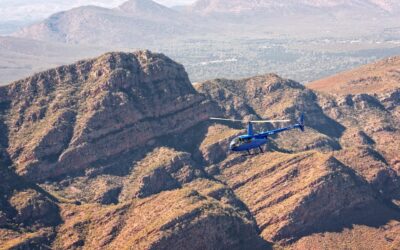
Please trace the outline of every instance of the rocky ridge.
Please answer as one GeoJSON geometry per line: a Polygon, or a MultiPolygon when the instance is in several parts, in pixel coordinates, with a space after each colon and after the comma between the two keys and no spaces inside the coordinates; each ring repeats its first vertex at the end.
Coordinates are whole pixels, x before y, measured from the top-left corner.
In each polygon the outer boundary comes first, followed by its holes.
{"type": "Polygon", "coordinates": [[[143,146],[149,141],[164,134],[182,131],[208,118],[209,101],[194,91],[182,66],[160,55],[154,55],[147,52],[140,52],[136,54],[110,53],[97,59],[55,69],[34,76],[5,87],[6,96],[2,102],[10,106],[8,110],[9,114],[7,121],[9,142],[8,152],[12,161],[16,163],[18,173],[32,180],[41,181],[50,177],[56,177],[76,171],[82,171],[102,160],[110,161],[112,157],[143,146]]]}
{"type": "MultiPolygon", "coordinates": [[[[318,248],[325,237],[328,249],[334,249],[337,244],[349,248],[365,247],[365,237],[373,235],[370,244],[383,249],[400,247],[398,236],[400,195],[399,133],[398,89],[376,93],[326,94],[272,74],[237,80],[216,79],[192,86],[182,66],[161,54],[141,51],[133,53],[109,53],[100,57],[49,70],[0,88],[0,150],[1,154],[0,173],[3,181],[0,185],[0,248],[107,249],[124,248],[145,249],[222,249],[318,248]],[[209,116],[222,116],[241,119],[256,118],[287,118],[295,120],[302,111],[306,114],[307,128],[304,134],[294,131],[270,139],[266,153],[247,158],[227,151],[227,146],[231,139],[243,132],[242,126],[226,123],[217,124],[209,121],[209,116]]],[[[273,128],[257,126],[257,130],[273,128]]]]}

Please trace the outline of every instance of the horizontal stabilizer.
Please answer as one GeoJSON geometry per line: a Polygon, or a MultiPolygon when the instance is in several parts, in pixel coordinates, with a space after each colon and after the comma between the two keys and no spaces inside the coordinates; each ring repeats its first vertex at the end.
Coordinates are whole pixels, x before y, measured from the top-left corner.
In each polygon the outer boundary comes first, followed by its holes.
{"type": "Polygon", "coordinates": [[[304,127],[304,114],[301,114],[300,118],[298,119],[298,123],[300,130],[304,132],[305,128],[304,127]]]}

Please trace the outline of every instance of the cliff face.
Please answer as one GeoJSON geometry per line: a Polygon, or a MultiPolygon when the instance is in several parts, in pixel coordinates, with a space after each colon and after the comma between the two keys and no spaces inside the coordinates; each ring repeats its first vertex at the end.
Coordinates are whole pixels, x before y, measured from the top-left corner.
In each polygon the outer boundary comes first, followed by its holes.
{"type": "MultiPolygon", "coordinates": [[[[400,241],[395,235],[399,233],[400,175],[398,89],[372,94],[324,94],[273,74],[238,80],[217,79],[192,86],[182,66],[159,54],[142,51],[133,53],[109,53],[97,58],[50,70],[0,88],[0,173],[1,177],[0,188],[0,248],[107,249],[269,249],[274,245],[297,249],[319,247],[322,238],[326,236],[328,248],[335,249],[335,243],[347,242],[342,248],[364,248],[366,235],[374,235],[371,245],[398,249],[400,241]],[[212,115],[236,118],[288,118],[295,120],[302,111],[306,114],[307,132],[292,131],[270,139],[266,153],[250,157],[229,153],[227,148],[231,139],[243,132],[242,127],[227,123],[217,124],[208,120],[212,115]]],[[[266,125],[255,130],[266,130],[274,127],[266,125]]]]}
{"type": "MultiPolygon", "coordinates": [[[[87,249],[189,249],[219,249],[223,248],[242,249],[246,246],[263,247],[262,241],[257,234],[257,227],[248,212],[213,197],[212,192],[223,189],[222,185],[204,180],[200,180],[187,187],[160,193],[147,198],[134,200],[124,204],[106,207],[101,207],[97,205],[86,205],[78,207],[65,206],[62,213],[63,219],[67,222],[59,228],[58,236],[52,247],[58,249],[73,249],[81,247],[87,249]]],[[[220,199],[229,199],[229,196],[224,196],[220,199]]]]}
{"type": "Polygon", "coordinates": [[[148,141],[166,134],[182,131],[208,118],[210,106],[207,100],[193,89],[182,66],[161,55],[151,54],[145,51],[133,54],[111,53],[94,60],[83,61],[76,64],[47,71],[5,87],[6,96],[4,102],[8,104],[6,123],[9,131],[8,138],[10,142],[8,150],[11,159],[17,166],[17,172],[21,175],[36,181],[84,170],[102,161],[116,162],[119,154],[145,146],[148,141]]]}

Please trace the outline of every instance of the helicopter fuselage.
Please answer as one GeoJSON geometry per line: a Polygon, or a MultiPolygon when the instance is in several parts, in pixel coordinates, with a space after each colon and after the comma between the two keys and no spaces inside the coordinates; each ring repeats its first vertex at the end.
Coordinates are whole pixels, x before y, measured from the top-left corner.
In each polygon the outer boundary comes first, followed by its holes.
{"type": "MultiPolygon", "coordinates": [[[[267,131],[256,133],[254,133],[253,127],[253,123],[265,123],[282,122],[286,122],[290,120],[269,120],[253,121],[249,121],[247,127],[247,134],[239,136],[232,140],[229,146],[230,150],[236,152],[247,151],[250,155],[250,150],[253,149],[259,148],[261,153],[263,150],[261,146],[267,143],[268,137],[282,132],[294,129],[298,129],[304,132],[304,116],[302,113],[299,119],[298,118],[298,123],[285,127],[267,131]]],[[[213,120],[225,121],[244,122],[241,120],[229,119],[221,118],[209,118],[213,120]]]]}
{"type": "Polygon", "coordinates": [[[258,148],[267,143],[267,137],[262,137],[258,138],[255,136],[244,135],[236,138],[230,143],[230,150],[236,152],[246,151],[249,150],[253,149],[258,148]]]}
{"type": "Polygon", "coordinates": [[[298,123],[290,126],[276,129],[255,134],[253,131],[253,127],[250,122],[247,129],[248,133],[246,135],[242,135],[232,140],[230,144],[230,150],[236,152],[246,151],[250,152],[251,149],[259,148],[261,152],[263,151],[261,146],[267,143],[268,137],[286,131],[295,129],[299,129],[304,132],[304,117],[302,114],[299,119],[298,123]]]}

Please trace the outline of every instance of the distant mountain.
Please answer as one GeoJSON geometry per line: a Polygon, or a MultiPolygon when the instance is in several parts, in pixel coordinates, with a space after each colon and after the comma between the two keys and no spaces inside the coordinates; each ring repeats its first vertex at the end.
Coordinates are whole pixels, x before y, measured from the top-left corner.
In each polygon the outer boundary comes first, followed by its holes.
{"type": "Polygon", "coordinates": [[[390,18],[390,23],[396,23],[400,16],[395,14],[400,8],[400,3],[389,1],[367,0],[369,1],[357,0],[346,1],[342,0],[289,0],[285,1],[267,0],[199,0],[190,6],[175,8],[169,8],[150,0],[130,0],[113,9],[90,6],[79,7],[68,11],[56,13],[42,22],[25,28],[13,35],[19,37],[45,41],[58,42],[74,44],[92,44],[116,47],[148,47],[149,43],[159,43],[163,40],[204,36],[206,34],[216,37],[224,34],[230,36],[241,36],[236,31],[240,29],[247,32],[251,31],[256,34],[275,32],[274,28],[279,27],[278,30],[290,30],[296,24],[296,31],[317,34],[328,28],[344,31],[349,27],[360,25],[371,27],[385,26],[374,21],[371,17],[390,18]],[[351,23],[355,19],[359,23],[351,23]]]}
{"type": "Polygon", "coordinates": [[[396,12],[400,11],[400,2],[397,0],[370,0],[370,2],[376,5],[380,8],[389,12],[396,12]]]}
{"type": "Polygon", "coordinates": [[[112,45],[129,46],[143,44],[156,39],[174,37],[185,34],[191,31],[193,26],[190,19],[178,12],[156,3],[150,0],[131,0],[114,9],[110,9],[93,6],[86,6],[73,9],[68,11],[57,13],[42,22],[23,29],[14,35],[20,37],[46,41],[80,44],[112,45]]]}
{"type": "Polygon", "coordinates": [[[206,14],[221,13],[242,14],[247,12],[262,11],[266,11],[269,13],[289,13],[316,12],[323,10],[340,11],[358,11],[365,10],[390,12],[398,9],[400,5],[399,2],[378,0],[329,0],[289,0],[285,1],[267,0],[198,0],[187,9],[190,11],[195,13],[206,14]]]}
{"type": "MultiPolygon", "coordinates": [[[[271,71],[290,77],[302,82],[307,82],[369,62],[393,54],[397,54],[400,49],[387,51],[400,42],[400,14],[395,15],[399,5],[396,1],[358,0],[345,1],[277,0],[200,0],[188,7],[169,8],[150,0],[130,0],[113,9],[90,6],[81,7],[55,14],[43,21],[25,28],[12,35],[24,40],[37,40],[52,44],[59,43],[76,46],[100,46],[108,49],[101,51],[130,51],[144,48],[165,53],[186,65],[192,81],[199,81],[222,76],[233,78],[265,73],[271,71]],[[349,55],[349,51],[357,53],[349,55]]],[[[57,53],[50,56],[46,50],[34,57],[29,57],[0,48],[1,57],[0,82],[5,83],[49,67],[72,62],[70,54],[79,55],[75,47],[72,54],[68,48],[61,46],[57,53]]],[[[82,50],[81,55],[85,57],[89,54],[82,50]]]]}
{"type": "Polygon", "coordinates": [[[141,18],[152,19],[162,19],[173,20],[181,15],[176,11],[167,7],[157,3],[151,0],[130,0],[120,5],[117,9],[129,14],[134,15],[141,18]]]}

